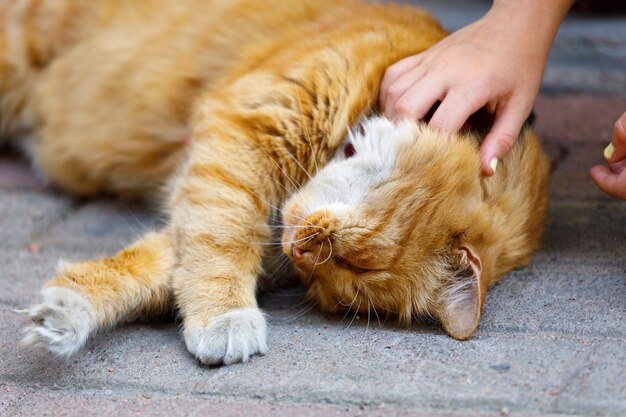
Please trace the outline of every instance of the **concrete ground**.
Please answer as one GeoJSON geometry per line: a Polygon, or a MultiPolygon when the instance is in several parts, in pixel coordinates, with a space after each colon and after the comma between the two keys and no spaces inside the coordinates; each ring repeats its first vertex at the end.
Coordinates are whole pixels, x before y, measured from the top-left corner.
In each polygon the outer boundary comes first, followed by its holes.
{"type": "MultiPolygon", "coordinates": [[[[129,325],[95,337],[80,354],[66,362],[34,354],[18,345],[23,318],[11,310],[29,305],[52,272],[57,259],[79,260],[113,253],[148,228],[158,226],[158,220],[143,208],[112,201],[77,201],[42,187],[18,157],[0,153],[0,416],[164,415],[383,416],[626,415],[626,203],[609,199],[596,190],[586,173],[589,167],[602,161],[602,150],[609,141],[612,124],[626,108],[626,18],[575,18],[567,22],[557,41],[542,94],[536,103],[537,128],[554,163],[549,220],[543,246],[529,267],[511,273],[489,292],[479,331],[471,341],[459,342],[447,337],[436,324],[421,324],[406,330],[358,319],[349,327],[349,320],[301,311],[299,289],[261,296],[261,304],[270,317],[269,354],[245,364],[222,368],[202,368],[186,353],[175,323],[169,320],[129,325]]],[[[445,2],[426,1],[451,29],[480,14],[488,1],[445,2]]]]}

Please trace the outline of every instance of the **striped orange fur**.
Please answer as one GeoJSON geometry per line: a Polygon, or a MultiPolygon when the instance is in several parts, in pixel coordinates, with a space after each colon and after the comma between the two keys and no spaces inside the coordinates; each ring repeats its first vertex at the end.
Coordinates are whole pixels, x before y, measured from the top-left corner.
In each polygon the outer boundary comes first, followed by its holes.
{"type": "Polygon", "coordinates": [[[352,310],[365,310],[376,304],[406,323],[413,315],[434,315],[452,336],[466,339],[474,331],[487,286],[501,274],[528,260],[539,239],[546,202],[547,165],[535,138],[529,130],[494,179],[479,178],[476,138],[445,138],[420,126],[404,127],[414,139],[398,157],[392,180],[379,185],[387,190],[384,198],[359,213],[358,223],[343,241],[332,241],[346,219],[334,219],[332,212],[309,213],[304,225],[297,214],[308,197],[304,185],[340,150],[348,129],[375,110],[380,79],[386,67],[404,57],[423,51],[445,36],[445,32],[427,13],[403,5],[366,3],[358,0],[178,0],[0,0],[0,137],[12,137],[27,148],[35,164],[57,187],[82,196],[106,193],[135,196],[164,202],[169,226],[110,258],[62,266],[43,291],[43,301],[28,311],[32,321],[25,341],[64,356],[76,352],[94,331],[140,315],[155,314],[175,307],[181,314],[186,347],[204,364],[233,363],[266,352],[265,321],[254,298],[260,277],[273,275],[267,268],[276,252],[272,219],[283,216],[289,227],[283,245],[288,256],[313,248],[328,254],[328,262],[316,268],[308,261],[296,260],[313,297],[324,310],[337,310],[337,302],[352,299],[352,310]],[[451,279],[478,279],[470,295],[454,290],[451,279]],[[300,248],[290,243],[311,238],[310,225],[326,232],[300,248]],[[413,169],[426,157],[428,169],[413,169]]]}

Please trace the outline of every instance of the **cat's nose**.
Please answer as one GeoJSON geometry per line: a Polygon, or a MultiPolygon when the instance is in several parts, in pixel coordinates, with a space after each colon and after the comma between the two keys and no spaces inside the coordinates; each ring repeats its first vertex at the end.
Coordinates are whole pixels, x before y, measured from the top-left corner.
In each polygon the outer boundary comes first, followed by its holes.
{"type": "Polygon", "coordinates": [[[325,210],[321,210],[305,217],[300,224],[296,225],[296,229],[289,233],[284,235],[284,240],[288,239],[288,245],[282,246],[286,252],[294,262],[297,267],[304,270],[311,270],[318,265],[318,260],[330,259],[336,228],[336,221],[331,212],[325,210]]]}
{"type": "Polygon", "coordinates": [[[299,247],[294,243],[292,243],[291,247],[293,259],[297,263],[303,259],[305,252],[308,252],[299,247]]]}
{"type": "Polygon", "coordinates": [[[312,256],[312,251],[300,247],[295,244],[291,244],[292,258],[295,265],[299,268],[303,270],[308,271],[315,267],[316,260],[314,256],[312,256]]]}

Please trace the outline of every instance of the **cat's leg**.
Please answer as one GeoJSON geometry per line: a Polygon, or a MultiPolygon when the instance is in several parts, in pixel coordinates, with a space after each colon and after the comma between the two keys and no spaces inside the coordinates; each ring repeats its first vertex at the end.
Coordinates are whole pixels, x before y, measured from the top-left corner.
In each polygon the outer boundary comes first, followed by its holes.
{"type": "Polygon", "coordinates": [[[221,124],[222,129],[215,127],[208,128],[208,133],[197,132],[193,142],[190,161],[186,172],[180,179],[173,196],[172,225],[175,231],[179,253],[179,265],[172,276],[176,303],[184,323],[184,337],[187,349],[205,365],[228,364],[247,361],[251,355],[266,353],[266,325],[263,313],[257,306],[255,295],[258,277],[261,272],[264,245],[272,239],[267,223],[272,199],[271,184],[267,175],[271,170],[268,159],[257,146],[251,145],[250,134],[234,124],[228,125],[221,124]]]}
{"type": "Polygon", "coordinates": [[[169,236],[165,233],[150,233],[130,247],[109,258],[72,264],[60,262],[58,269],[58,275],[45,284],[41,294],[43,299],[40,303],[25,311],[31,322],[26,329],[23,341],[26,345],[42,347],[59,356],[68,357],[82,348],[91,334],[139,316],[159,314],[169,311],[173,306],[171,293],[170,278],[175,262],[175,257],[169,236]]]}

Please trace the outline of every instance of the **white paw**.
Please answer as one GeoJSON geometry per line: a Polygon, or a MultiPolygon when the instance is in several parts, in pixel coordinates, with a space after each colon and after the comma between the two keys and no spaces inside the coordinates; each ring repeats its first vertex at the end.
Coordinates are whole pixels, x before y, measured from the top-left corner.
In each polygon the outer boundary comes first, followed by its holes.
{"type": "Polygon", "coordinates": [[[24,345],[43,348],[58,356],[67,358],[84,346],[93,327],[92,322],[93,313],[90,303],[86,297],[70,289],[58,287],[51,287],[42,290],[43,301],[29,309],[24,311],[32,322],[26,327],[22,341],[24,345]]]}
{"type": "Polygon", "coordinates": [[[228,365],[240,362],[247,362],[252,355],[258,354],[263,355],[267,352],[266,335],[266,323],[262,312],[256,307],[236,310],[220,315],[204,328],[192,328],[185,332],[185,340],[187,349],[199,359],[204,365],[217,365],[221,364],[228,365]]]}

